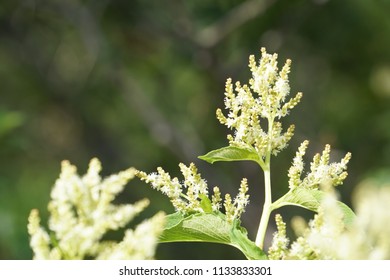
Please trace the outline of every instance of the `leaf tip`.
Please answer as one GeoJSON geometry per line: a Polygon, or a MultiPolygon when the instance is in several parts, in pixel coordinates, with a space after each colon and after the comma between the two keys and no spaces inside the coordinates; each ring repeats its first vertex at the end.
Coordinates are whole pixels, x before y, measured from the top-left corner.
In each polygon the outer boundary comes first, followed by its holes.
{"type": "Polygon", "coordinates": [[[207,153],[206,155],[198,156],[198,158],[207,162],[211,164],[212,164],[216,161],[212,159],[207,156],[207,153]]]}

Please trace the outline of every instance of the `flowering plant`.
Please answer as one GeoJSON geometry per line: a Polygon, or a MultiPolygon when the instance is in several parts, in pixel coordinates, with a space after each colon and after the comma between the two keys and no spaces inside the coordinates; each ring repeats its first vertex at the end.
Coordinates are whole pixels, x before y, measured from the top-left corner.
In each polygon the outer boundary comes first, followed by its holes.
{"type": "MultiPolygon", "coordinates": [[[[62,165],[62,172],[53,189],[49,209],[51,216],[49,220],[50,234],[41,227],[37,209],[31,212],[28,229],[35,258],[73,259],[92,258],[153,258],[157,242],[170,242],[189,241],[222,243],[236,247],[249,259],[300,259],[365,258],[389,258],[389,238],[378,232],[376,224],[358,216],[346,205],[338,200],[334,187],[341,185],[347,176],[346,168],[352,154],[348,153],[338,162],[330,162],[331,147],[327,144],[323,151],[314,156],[306,173],[303,158],[309,143],[306,139],[299,147],[288,171],[288,188],[285,194],[274,201],[272,195],[271,172],[271,159],[284,149],[294,134],[294,124],[284,130],[281,120],[301,101],[302,92],[289,99],[290,89],[288,76],[292,60],[288,60],[279,71],[276,54],[268,54],[263,47],[258,63],[253,55],[249,57],[249,67],[252,74],[249,84],[234,83],[227,78],[224,103],[227,114],[219,108],[216,113],[218,121],[235,132],[227,137],[229,144],[199,157],[210,163],[221,161],[255,161],[264,173],[265,200],[255,241],[250,240],[240,218],[249,202],[247,179],[243,178],[234,199],[231,194],[223,195],[219,186],[210,190],[205,179],[201,177],[194,163],[187,165],[180,162],[179,166],[184,179],[173,178],[163,168],[158,167],[156,172],[148,173],[131,168],[103,180],[98,175],[101,168],[98,159],[93,159],[86,175],[80,178],[76,173],[76,168],[65,161],[62,165]],[[103,236],[108,230],[115,230],[126,225],[132,218],[146,207],[148,200],[142,200],[132,205],[112,205],[113,199],[135,175],[168,197],[175,209],[174,213],[167,215],[160,213],[137,226],[135,230],[127,230],[122,242],[104,241],[103,236]],[[317,213],[307,227],[298,219],[294,224],[299,238],[291,244],[286,235],[286,225],[279,213],[275,216],[278,231],[274,235],[272,244],[266,253],[264,241],[271,213],[283,206],[299,206],[317,213]],[[352,248],[360,248],[364,255],[359,255],[352,248]],[[346,252],[336,251],[343,246],[347,248],[346,252]],[[369,240],[369,244],[364,243],[365,238],[369,240]]],[[[359,215],[371,202],[367,198],[364,203],[357,207],[359,215]]],[[[366,198],[377,197],[370,193],[366,198]]],[[[387,193],[380,198],[389,198],[387,193]]]]}
{"type": "Polygon", "coordinates": [[[29,217],[28,231],[31,237],[30,243],[34,254],[34,259],[83,259],[87,258],[106,259],[148,259],[153,258],[158,238],[163,229],[164,216],[162,212],[138,225],[135,230],[127,229],[122,242],[102,241],[102,236],[110,230],[117,230],[123,227],[146,207],[150,203],[146,198],[133,204],[117,205],[112,204],[116,194],[123,190],[125,184],[134,177],[136,170],[131,168],[102,180],[99,174],[102,166],[97,158],[91,160],[87,174],[81,178],[76,172],[76,168],[67,161],[62,161],[62,171],[51,192],[51,200],[48,207],[50,214],[49,225],[50,233],[41,227],[38,210],[32,210],[29,217]]]}

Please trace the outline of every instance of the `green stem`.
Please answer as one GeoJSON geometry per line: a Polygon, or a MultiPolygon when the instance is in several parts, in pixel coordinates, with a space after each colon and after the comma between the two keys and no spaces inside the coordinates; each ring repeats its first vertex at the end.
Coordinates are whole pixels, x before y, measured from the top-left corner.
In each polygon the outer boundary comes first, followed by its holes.
{"type": "Polygon", "coordinates": [[[256,245],[262,249],[263,249],[263,245],[267,227],[268,225],[269,219],[272,209],[272,202],[271,189],[270,170],[268,169],[269,170],[264,170],[265,182],[265,200],[258,230],[255,242],[256,245]]]}
{"type": "Polygon", "coordinates": [[[263,249],[264,241],[267,227],[268,227],[269,218],[272,211],[272,199],[271,178],[270,167],[271,153],[272,147],[271,145],[272,141],[272,137],[271,137],[273,129],[273,117],[268,120],[268,133],[269,137],[268,150],[265,159],[265,163],[263,168],[265,184],[265,199],[262,213],[258,230],[256,238],[255,243],[259,248],[263,249]]]}

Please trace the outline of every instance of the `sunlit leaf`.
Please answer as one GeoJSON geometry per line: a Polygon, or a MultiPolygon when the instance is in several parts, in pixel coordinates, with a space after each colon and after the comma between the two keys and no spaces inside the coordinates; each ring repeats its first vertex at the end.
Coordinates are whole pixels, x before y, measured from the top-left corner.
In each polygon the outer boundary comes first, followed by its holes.
{"type": "Polygon", "coordinates": [[[233,246],[237,248],[249,259],[266,259],[265,253],[252,242],[247,236],[246,230],[237,224],[233,225],[225,220],[225,216],[221,213],[200,213],[184,216],[179,213],[174,213],[166,217],[166,226],[160,238],[160,242],[208,242],[224,244],[233,246]]]}
{"type": "MultiPolygon", "coordinates": [[[[294,188],[282,197],[273,203],[272,206],[273,210],[287,205],[293,205],[305,208],[312,211],[317,212],[323,198],[326,193],[322,191],[317,189],[299,188],[294,188]]],[[[355,215],[353,211],[345,204],[339,201],[337,203],[343,212],[344,216],[344,222],[347,227],[351,224],[354,219],[355,215]]]]}
{"type": "Polygon", "coordinates": [[[206,213],[211,213],[212,211],[212,205],[211,201],[208,197],[208,196],[204,194],[200,194],[201,201],[200,203],[202,208],[205,212],[206,213]]]}
{"type": "Polygon", "coordinates": [[[206,161],[210,163],[213,163],[219,161],[240,161],[249,160],[257,162],[261,162],[257,153],[254,149],[248,149],[231,146],[227,146],[216,150],[211,151],[205,155],[201,156],[199,156],[199,158],[206,161]]]}

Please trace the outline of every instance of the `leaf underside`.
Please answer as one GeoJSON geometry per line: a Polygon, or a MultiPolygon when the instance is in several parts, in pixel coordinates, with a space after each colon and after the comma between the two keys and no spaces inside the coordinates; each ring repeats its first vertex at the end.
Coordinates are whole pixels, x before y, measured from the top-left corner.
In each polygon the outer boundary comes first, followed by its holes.
{"type": "Polygon", "coordinates": [[[235,223],[233,225],[225,220],[225,216],[221,213],[202,213],[192,214],[188,216],[184,216],[178,212],[167,216],[165,228],[160,238],[160,242],[164,243],[169,242],[208,242],[224,244],[236,247],[249,259],[267,259],[266,254],[259,248],[252,241],[248,239],[246,230],[235,223]]]}
{"type": "MultiPolygon", "coordinates": [[[[292,205],[299,206],[305,208],[314,212],[318,212],[318,209],[325,194],[325,192],[317,189],[300,188],[296,188],[291,190],[286,194],[282,197],[273,203],[273,209],[276,209],[286,205],[292,205]]],[[[344,215],[344,224],[348,227],[351,225],[355,217],[354,213],[350,207],[338,200],[337,203],[344,215]]]]}
{"type": "Polygon", "coordinates": [[[210,163],[213,163],[219,161],[241,161],[248,160],[252,161],[259,162],[259,157],[257,153],[254,149],[249,149],[241,148],[233,146],[228,146],[215,150],[211,151],[205,155],[201,156],[199,156],[199,158],[206,161],[210,163]]]}

